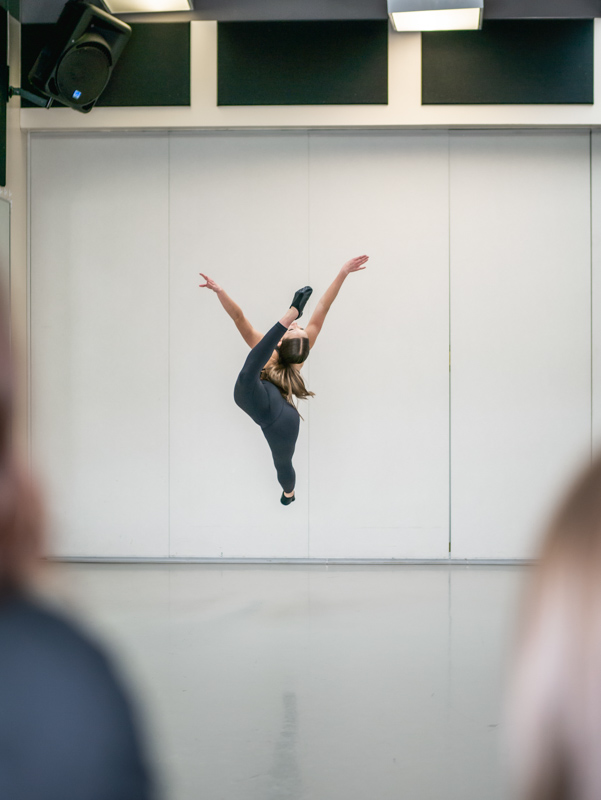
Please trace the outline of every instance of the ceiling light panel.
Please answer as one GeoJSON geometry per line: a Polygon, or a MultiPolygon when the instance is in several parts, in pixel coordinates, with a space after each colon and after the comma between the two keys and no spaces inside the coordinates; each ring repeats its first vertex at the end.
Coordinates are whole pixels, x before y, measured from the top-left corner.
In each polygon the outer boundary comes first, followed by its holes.
{"type": "Polygon", "coordinates": [[[111,13],[119,14],[126,13],[172,12],[177,11],[188,11],[193,10],[192,4],[192,0],[103,0],[111,13]]]}
{"type": "Polygon", "coordinates": [[[483,0],[388,0],[388,10],[394,29],[400,32],[419,31],[454,30],[470,30],[482,28],[483,0]]]}

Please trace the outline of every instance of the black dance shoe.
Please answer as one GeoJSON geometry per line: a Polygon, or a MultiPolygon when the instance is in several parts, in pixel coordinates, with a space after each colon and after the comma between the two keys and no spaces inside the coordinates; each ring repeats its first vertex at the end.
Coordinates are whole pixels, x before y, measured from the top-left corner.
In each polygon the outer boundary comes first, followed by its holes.
{"type": "Polygon", "coordinates": [[[280,502],[284,505],[288,505],[294,501],[295,500],[295,496],[293,493],[292,497],[286,497],[283,491],[282,494],[280,502]]]}
{"type": "Polygon", "coordinates": [[[303,310],[311,295],[313,290],[310,286],[305,286],[297,291],[294,296],[293,300],[290,307],[294,307],[299,311],[297,319],[299,319],[302,315],[303,310]]]}

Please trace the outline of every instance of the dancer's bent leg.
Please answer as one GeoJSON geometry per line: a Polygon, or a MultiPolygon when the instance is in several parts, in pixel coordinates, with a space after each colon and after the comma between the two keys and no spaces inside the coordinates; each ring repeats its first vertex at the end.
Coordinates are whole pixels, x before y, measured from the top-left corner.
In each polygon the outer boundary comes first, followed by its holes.
{"type": "Polygon", "coordinates": [[[278,342],[287,330],[279,321],[268,331],[260,342],[251,350],[239,375],[234,390],[234,398],[237,405],[250,416],[258,424],[262,426],[270,424],[270,403],[268,394],[260,379],[261,371],[271,356],[278,342]]]}
{"type": "Polygon", "coordinates": [[[275,423],[263,429],[264,434],[270,447],[279,482],[284,492],[290,495],[294,490],[296,478],[292,460],[299,431],[299,420],[298,412],[291,406],[286,406],[275,423]]]}

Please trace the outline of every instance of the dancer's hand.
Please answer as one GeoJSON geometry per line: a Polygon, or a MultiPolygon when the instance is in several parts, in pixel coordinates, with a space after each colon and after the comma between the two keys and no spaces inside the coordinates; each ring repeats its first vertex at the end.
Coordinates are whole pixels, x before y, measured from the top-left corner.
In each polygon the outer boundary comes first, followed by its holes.
{"type": "Polygon", "coordinates": [[[343,265],[341,272],[346,276],[353,272],[359,271],[365,269],[365,265],[369,258],[366,254],[361,256],[357,257],[350,260],[343,265]]]}
{"type": "Polygon", "coordinates": [[[200,284],[199,287],[202,288],[208,288],[216,293],[222,292],[222,288],[213,280],[203,273],[198,273],[205,279],[206,283],[204,284],[200,284]]]}

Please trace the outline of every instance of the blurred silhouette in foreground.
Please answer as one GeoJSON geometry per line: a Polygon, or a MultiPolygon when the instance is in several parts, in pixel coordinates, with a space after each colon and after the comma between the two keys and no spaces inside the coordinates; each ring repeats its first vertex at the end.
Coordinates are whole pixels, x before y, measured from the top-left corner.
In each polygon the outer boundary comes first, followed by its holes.
{"type": "Polygon", "coordinates": [[[97,646],[72,623],[35,598],[31,580],[41,558],[43,517],[38,491],[15,453],[12,440],[14,389],[4,304],[0,309],[0,798],[7,800],[145,800],[151,796],[148,773],[129,703],[109,662],[97,646]]]}
{"type": "Polygon", "coordinates": [[[550,522],[526,597],[510,706],[510,748],[519,800],[599,800],[601,796],[601,458],[597,458],[576,480],[550,522]]]}

